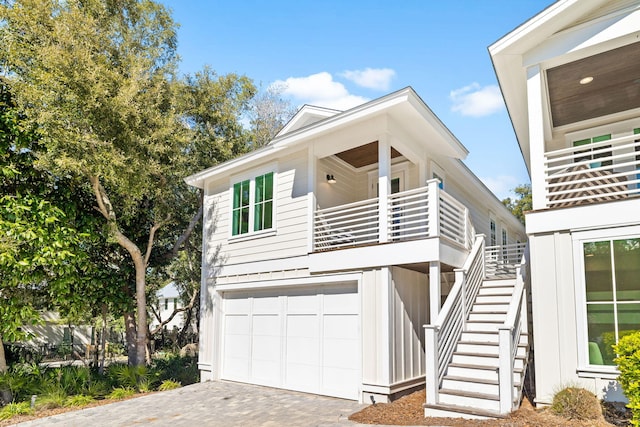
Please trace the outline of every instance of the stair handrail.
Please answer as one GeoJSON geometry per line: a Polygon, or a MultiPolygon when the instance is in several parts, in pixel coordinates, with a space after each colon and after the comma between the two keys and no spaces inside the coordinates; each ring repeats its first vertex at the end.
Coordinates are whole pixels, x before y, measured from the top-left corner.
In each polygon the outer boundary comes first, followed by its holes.
{"type": "Polygon", "coordinates": [[[462,268],[455,270],[455,282],[434,324],[425,325],[426,381],[426,398],[427,404],[437,404],[439,400],[439,386],[445,374],[449,362],[453,354],[456,344],[460,338],[467,318],[484,277],[484,235],[477,234],[474,244],[462,268]]]}
{"type": "MultiPolygon", "coordinates": [[[[507,414],[515,409],[520,397],[515,395],[514,378],[514,365],[522,332],[527,326],[527,302],[525,288],[526,277],[529,255],[529,249],[527,244],[520,263],[516,267],[516,282],[504,322],[498,329],[499,335],[499,375],[500,414],[507,414]]],[[[524,369],[526,369],[526,359],[524,362],[524,369]]]]}

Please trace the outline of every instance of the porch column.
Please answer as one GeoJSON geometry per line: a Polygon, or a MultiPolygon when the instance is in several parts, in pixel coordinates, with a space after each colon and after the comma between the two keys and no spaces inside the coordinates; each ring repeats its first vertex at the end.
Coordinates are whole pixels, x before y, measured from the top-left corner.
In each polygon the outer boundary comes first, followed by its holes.
{"type": "Polygon", "coordinates": [[[544,101],[543,97],[545,92],[541,69],[538,64],[527,69],[527,97],[529,117],[529,158],[534,210],[542,209],[546,208],[547,202],[547,195],[545,183],[544,158],[545,146],[545,122],[544,118],[545,114],[544,101]]]}
{"type": "Polygon", "coordinates": [[[388,197],[390,193],[391,159],[391,146],[389,136],[385,134],[380,136],[378,140],[378,175],[379,225],[379,243],[388,242],[388,197]]]}
{"type": "Polygon", "coordinates": [[[431,261],[429,264],[429,296],[430,318],[430,324],[435,324],[440,310],[441,290],[441,270],[439,261],[431,261]]]}
{"type": "Polygon", "coordinates": [[[307,204],[307,222],[308,226],[307,235],[307,250],[309,254],[314,251],[315,212],[317,203],[316,200],[316,184],[317,180],[316,167],[317,159],[314,152],[314,146],[312,145],[308,149],[307,171],[308,175],[307,204]]]}

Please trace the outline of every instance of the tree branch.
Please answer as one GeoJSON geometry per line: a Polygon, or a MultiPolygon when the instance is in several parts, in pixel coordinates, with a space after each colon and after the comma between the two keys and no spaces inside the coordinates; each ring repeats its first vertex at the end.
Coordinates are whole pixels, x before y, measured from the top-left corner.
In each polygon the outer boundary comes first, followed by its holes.
{"type": "MultiPolygon", "coordinates": [[[[176,315],[180,313],[185,312],[192,309],[195,303],[197,296],[198,292],[194,291],[191,296],[190,301],[188,305],[180,308],[174,308],[173,312],[167,319],[163,321],[155,328],[149,333],[153,335],[161,331],[164,326],[171,322],[176,315]]],[[[159,321],[160,320],[158,315],[157,317],[159,321]]]]}
{"type": "Polygon", "coordinates": [[[193,216],[190,221],[187,227],[180,237],[178,238],[171,251],[167,256],[167,259],[172,259],[176,257],[179,251],[190,236],[194,230],[196,225],[203,215],[203,193],[201,190],[198,203],[199,207],[197,212],[193,216]]]}

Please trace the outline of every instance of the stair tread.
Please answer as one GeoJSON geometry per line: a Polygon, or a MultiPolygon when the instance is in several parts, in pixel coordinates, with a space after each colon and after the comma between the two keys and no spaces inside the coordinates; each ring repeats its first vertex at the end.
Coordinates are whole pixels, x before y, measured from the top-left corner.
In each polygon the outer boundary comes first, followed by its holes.
{"type": "Polygon", "coordinates": [[[505,321],[487,320],[467,320],[467,323],[488,323],[503,324],[504,322],[505,321]]]}
{"type": "MultiPolygon", "coordinates": [[[[444,375],[444,379],[456,381],[462,381],[482,384],[493,385],[499,385],[499,381],[496,379],[488,379],[476,378],[466,377],[451,375],[444,375]]],[[[520,386],[520,381],[514,381],[514,386],[520,386]]]]}
{"type": "MultiPolygon", "coordinates": [[[[497,358],[498,354],[487,353],[471,352],[462,352],[454,351],[453,354],[456,355],[471,356],[484,357],[488,357],[497,358]]],[[[516,355],[515,358],[518,359],[524,359],[525,357],[520,355],[516,355]]]]}
{"type": "MultiPolygon", "coordinates": [[[[498,368],[495,366],[476,364],[460,363],[452,362],[447,366],[450,367],[465,368],[483,370],[497,371],[498,368]]],[[[514,373],[522,373],[524,369],[520,368],[514,368],[514,373]]]]}
{"type": "Polygon", "coordinates": [[[469,313],[472,314],[502,314],[506,315],[507,313],[507,311],[473,311],[473,310],[469,313]]]}
{"type": "MultiPolygon", "coordinates": [[[[470,340],[460,340],[459,342],[458,340],[458,344],[480,345],[484,345],[496,347],[500,344],[497,342],[478,341],[470,340]]],[[[528,345],[529,344],[519,342],[517,347],[527,347],[528,345]]]]}
{"type": "Polygon", "coordinates": [[[475,398],[487,400],[492,400],[499,401],[499,395],[495,395],[493,394],[476,392],[459,390],[449,389],[444,389],[444,388],[439,391],[440,394],[446,394],[459,396],[466,397],[475,398]]]}
{"type": "Polygon", "coordinates": [[[475,408],[457,405],[440,403],[434,405],[425,403],[422,407],[426,409],[428,408],[435,409],[452,412],[494,418],[504,418],[507,416],[496,411],[491,411],[491,410],[475,408]]]}

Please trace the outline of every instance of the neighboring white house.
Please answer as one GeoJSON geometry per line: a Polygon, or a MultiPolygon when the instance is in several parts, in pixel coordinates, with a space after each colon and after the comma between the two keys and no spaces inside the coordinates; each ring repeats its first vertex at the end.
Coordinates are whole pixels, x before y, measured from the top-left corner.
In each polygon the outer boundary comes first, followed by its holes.
{"type": "Polygon", "coordinates": [[[190,176],[185,182],[205,190],[205,201],[199,367],[203,381],[219,378],[364,401],[382,401],[425,384],[426,364],[434,361],[425,356],[425,324],[441,325],[441,304],[454,288],[458,300],[446,306],[446,313],[455,314],[444,354],[448,362],[464,322],[491,327],[494,334],[505,319],[506,310],[487,323],[467,317],[484,276],[505,273],[500,295],[509,303],[514,285],[513,258],[520,260],[526,236],[522,225],[462,162],[468,152],[410,87],[343,112],[308,106],[303,107],[267,147],[190,176]],[[475,289],[466,289],[462,282],[474,283],[475,289]],[[489,248],[485,267],[485,244],[489,248]]]}
{"type": "MultiPolygon", "coordinates": [[[[175,309],[184,307],[183,306],[178,290],[173,282],[171,282],[159,290],[158,289],[157,296],[158,300],[157,311],[162,321],[166,320],[171,316],[175,309]]],[[[185,317],[183,312],[176,314],[172,320],[164,326],[167,330],[180,329],[183,327],[185,317]]],[[[160,323],[154,314],[150,317],[151,323],[150,325],[152,329],[159,325],[160,323]]]]}
{"type": "Polygon", "coordinates": [[[564,386],[578,384],[609,400],[624,400],[616,379],[618,375],[611,346],[627,333],[640,329],[640,197],[640,106],[640,2],[636,0],[560,0],[502,38],[489,48],[504,97],[532,182],[533,210],[526,215],[526,228],[530,243],[536,402],[549,404],[554,393],[564,386]]]}

